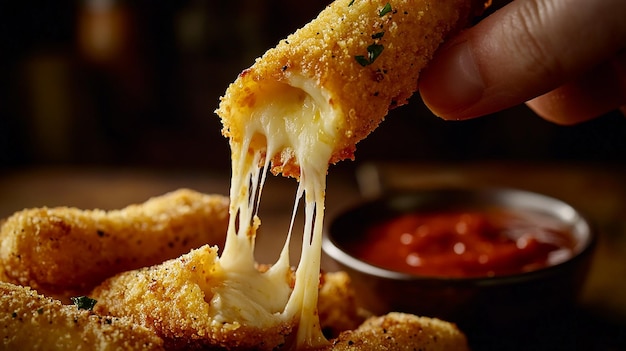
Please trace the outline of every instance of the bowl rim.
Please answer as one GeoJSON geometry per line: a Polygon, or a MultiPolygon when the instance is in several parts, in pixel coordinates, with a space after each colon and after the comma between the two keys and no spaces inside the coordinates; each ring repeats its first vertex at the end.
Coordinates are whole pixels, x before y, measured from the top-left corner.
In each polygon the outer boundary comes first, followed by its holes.
{"type": "MultiPolygon", "coordinates": [[[[382,195],[375,198],[359,202],[339,213],[325,226],[322,241],[322,249],[324,253],[339,264],[366,275],[389,280],[443,282],[451,284],[497,285],[540,279],[553,276],[561,270],[576,263],[593,252],[597,242],[597,230],[591,220],[583,213],[572,205],[558,198],[533,191],[510,187],[482,186],[471,187],[465,186],[447,186],[391,192],[382,195]],[[503,197],[512,195],[521,196],[526,202],[530,199],[545,201],[559,206],[561,215],[568,216],[572,226],[586,234],[585,238],[577,245],[572,256],[562,262],[530,271],[504,275],[459,277],[433,276],[419,275],[396,271],[371,264],[357,258],[344,250],[332,237],[332,227],[337,221],[353,214],[358,210],[377,205],[382,205],[399,198],[413,197],[419,194],[432,193],[451,193],[449,192],[480,195],[503,202],[495,202],[499,204],[511,204],[515,201],[503,197]]],[[[509,206],[513,208],[521,208],[514,206],[509,206]]]]}

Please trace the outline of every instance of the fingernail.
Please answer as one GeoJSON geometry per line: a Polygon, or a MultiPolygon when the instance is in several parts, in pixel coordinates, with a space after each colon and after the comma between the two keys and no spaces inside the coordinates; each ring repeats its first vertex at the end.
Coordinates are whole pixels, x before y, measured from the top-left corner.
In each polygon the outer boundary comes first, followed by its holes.
{"type": "Polygon", "coordinates": [[[482,97],[485,86],[469,45],[465,40],[445,49],[436,56],[427,72],[427,85],[423,94],[424,100],[434,113],[446,118],[459,118],[463,117],[461,112],[470,107],[482,97]]]}

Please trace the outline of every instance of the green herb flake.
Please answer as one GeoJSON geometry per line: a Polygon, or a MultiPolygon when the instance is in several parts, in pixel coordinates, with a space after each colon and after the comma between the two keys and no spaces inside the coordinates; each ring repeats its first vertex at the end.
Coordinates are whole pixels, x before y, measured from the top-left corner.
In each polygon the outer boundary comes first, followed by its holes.
{"type": "Polygon", "coordinates": [[[37,311],[37,312],[39,315],[43,314],[44,311],[43,306],[41,309],[40,307],[37,311]]]}
{"type": "Polygon", "coordinates": [[[355,0],[351,0],[348,5],[348,7],[352,6],[353,5],[355,0]]]}
{"type": "Polygon", "coordinates": [[[355,60],[362,66],[364,67],[370,64],[369,60],[364,56],[362,55],[357,55],[356,57],[355,55],[355,60]]]}
{"type": "Polygon", "coordinates": [[[367,47],[368,56],[359,55],[355,56],[355,60],[362,66],[367,66],[373,63],[378,57],[382,52],[384,48],[383,45],[377,44],[372,44],[367,47]]]}
{"type": "Polygon", "coordinates": [[[373,63],[382,52],[384,48],[383,45],[375,44],[373,44],[367,47],[368,55],[368,56],[370,63],[373,63]]]}
{"type": "Polygon", "coordinates": [[[95,305],[97,301],[94,299],[90,298],[86,296],[81,296],[77,297],[72,297],[71,300],[77,307],[78,309],[87,310],[92,310],[95,305]]]}
{"type": "Polygon", "coordinates": [[[379,39],[383,37],[385,33],[383,30],[382,32],[380,32],[376,33],[371,36],[372,39],[379,39]]]}
{"type": "Polygon", "coordinates": [[[383,17],[386,14],[392,11],[392,9],[390,3],[388,3],[380,10],[379,15],[379,17],[383,17]]]}

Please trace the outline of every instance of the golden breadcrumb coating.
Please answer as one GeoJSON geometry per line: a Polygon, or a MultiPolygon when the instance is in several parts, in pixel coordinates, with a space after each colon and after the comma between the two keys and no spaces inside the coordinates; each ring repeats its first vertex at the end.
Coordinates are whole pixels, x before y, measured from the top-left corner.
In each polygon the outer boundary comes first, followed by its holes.
{"type": "Polygon", "coordinates": [[[326,272],[322,273],[318,299],[318,311],[321,327],[326,337],[330,339],[338,336],[341,332],[357,328],[364,320],[360,313],[355,298],[355,292],[352,286],[349,275],[346,272],[341,271],[337,272],[326,272]]]}
{"type": "Polygon", "coordinates": [[[335,351],[413,351],[417,350],[424,351],[468,351],[469,349],[465,335],[454,324],[433,318],[421,317],[410,314],[394,312],[378,317],[371,317],[355,330],[343,332],[337,339],[332,340],[332,345],[325,350],[335,351]]]}
{"type": "MultiPolygon", "coordinates": [[[[328,6],[312,21],[270,49],[249,68],[242,72],[227,89],[216,112],[222,118],[223,134],[236,144],[241,144],[247,136],[246,127],[251,119],[259,119],[263,113],[292,113],[295,108],[306,109],[302,105],[315,104],[321,112],[321,118],[313,112],[306,123],[315,124],[320,131],[318,139],[325,139],[333,149],[330,164],[353,156],[356,144],[376,128],[391,108],[406,104],[408,99],[417,89],[419,73],[427,64],[440,44],[450,35],[469,25],[471,19],[484,10],[487,0],[337,0],[328,6]]],[[[300,170],[289,145],[284,145],[278,154],[266,155],[272,159],[274,173],[297,177],[300,170]]],[[[249,146],[253,149],[262,148],[263,138],[259,137],[249,146]]],[[[277,114],[276,119],[286,118],[277,114]]]]}
{"type": "Polygon", "coordinates": [[[16,213],[6,220],[0,231],[0,265],[8,282],[31,287],[44,294],[57,297],[67,302],[68,297],[85,294],[106,278],[123,271],[156,264],[180,255],[204,244],[222,244],[228,224],[228,198],[220,195],[207,195],[185,189],[181,189],[120,210],[83,210],[65,207],[27,209],[16,213]]]}
{"type": "Polygon", "coordinates": [[[76,306],[63,305],[60,301],[45,297],[27,287],[18,286],[0,281],[0,350],[59,351],[74,350],[78,351],[153,350],[164,350],[162,340],[152,331],[139,325],[132,323],[129,319],[123,318],[99,316],[87,310],[79,310],[76,306]]]}
{"type": "MultiPolygon", "coordinates": [[[[219,347],[230,350],[271,350],[285,343],[293,327],[291,321],[284,322],[275,317],[275,323],[266,324],[262,328],[239,322],[238,317],[251,311],[238,311],[235,305],[233,310],[222,310],[220,304],[231,295],[235,295],[241,293],[227,286],[222,269],[218,262],[217,247],[204,246],[178,258],[152,267],[122,273],[107,280],[89,295],[98,301],[94,309],[98,313],[104,315],[127,316],[137,323],[152,329],[163,339],[168,350],[215,348],[219,347]]],[[[285,280],[291,278],[285,275],[285,280]]]]}
{"type": "MultiPolygon", "coordinates": [[[[204,246],[178,258],[153,267],[122,273],[105,281],[89,295],[98,301],[94,310],[103,315],[127,316],[137,323],[152,329],[164,339],[167,349],[172,350],[218,347],[234,350],[270,350],[286,343],[294,328],[294,322],[281,320],[278,315],[272,322],[261,328],[241,323],[238,316],[251,311],[224,311],[214,304],[221,303],[231,294],[236,295],[238,291],[230,290],[221,267],[218,262],[216,247],[204,246]]],[[[320,288],[319,307],[320,323],[329,336],[333,337],[346,330],[355,328],[364,320],[358,315],[350,280],[346,272],[322,273],[320,288]]],[[[291,272],[283,278],[289,286],[293,286],[295,274],[291,272]]],[[[259,265],[258,270],[265,273],[270,267],[266,265],[259,265]]]]}
{"type": "MultiPolygon", "coordinates": [[[[127,316],[137,323],[152,329],[163,339],[166,349],[171,350],[214,348],[229,350],[272,350],[287,344],[297,325],[277,319],[275,323],[259,328],[222,317],[245,313],[241,311],[219,311],[217,295],[234,294],[239,292],[224,290],[223,276],[215,247],[205,246],[179,258],[153,267],[120,274],[106,281],[89,295],[98,301],[93,311],[103,315],[127,316]]],[[[349,277],[345,272],[322,273],[318,306],[321,325],[333,339],[331,346],[320,350],[406,350],[421,349],[425,351],[454,350],[462,351],[467,350],[465,336],[452,324],[440,320],[399,313],[393,313],[363,321],[354,302],[354,294],[349,277]]],[[[294,275],[284,277],[293,284],[294,275]]],[[[268,267],[264,266],[259,270],[266,271],[268,267]]]]}

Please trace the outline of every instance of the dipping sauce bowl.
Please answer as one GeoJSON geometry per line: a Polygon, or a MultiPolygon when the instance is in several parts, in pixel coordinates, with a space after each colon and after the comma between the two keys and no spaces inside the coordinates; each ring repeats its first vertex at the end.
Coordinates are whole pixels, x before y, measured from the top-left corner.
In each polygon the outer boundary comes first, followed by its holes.
{"type": "Polygon", "coordinates": [[[360,204],[331,219],[324,236],[323,250],[339,267],[350,274],[361,307],[377,315],[397,310],[456,322],[477,349],[538,347],[549,337],[564,332],[587,273],[596,239],[592,225],[581,213],[567,203],[541,194],[516,189],[488,188],[453,188],[423,190],[393,194],[360,204]]]}

